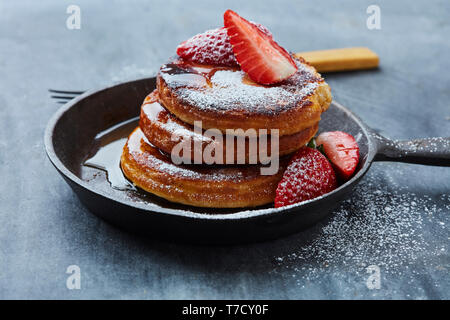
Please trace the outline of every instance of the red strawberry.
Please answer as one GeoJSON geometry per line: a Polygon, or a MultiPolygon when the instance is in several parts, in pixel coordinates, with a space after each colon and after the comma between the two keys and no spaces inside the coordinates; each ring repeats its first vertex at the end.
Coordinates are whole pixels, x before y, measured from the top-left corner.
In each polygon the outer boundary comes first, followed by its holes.
{"type": "Polygon", "coordinates": [[[339,176],[346,180],[350,178],[354,172],[359,161],[359,147],[353,136],[347,133],[339,131],[327,132],[322,133],[317,137],[316,142],[317,146],[323,145],[324,152],[334,166],[339,176]]]}
{"type": "MultiPolygon", "coordinates": [[[[203,33],[195,35],[195,36],[181,43],[177,48],[177,54],[184,59],[203,64],[217,65],[221,65],[234,67],[239,65],[234,56],[233,50],[228,37],[226,29],[224,27],[216,29],[210,30],[203,33]]],[[[272,35],[268,29],[260,24],[254,22],[250,22],[265,34],[270,37],[272,37],[272,35]]]]}
{"type": "Polygon", "coordinates": [[[288,78],[297,71],[297,66],[288,52],[277,44],[271,37],[263,32],[257,27],[231,10],[227,10],[224,14],[224,22],[234,54],[243,71],[247,73],[252,80],[262,84],[271,84],[279,82],[288,78]]]}
{"type": "Polygon", "coordinates": [[[275,203],[275,207],[280,207],[300,202],[318,197],[335,189],[337,185],[335,173],[331,165],[324,155],[319,150],[306,147],[302,147],[291,159],[281,181],[279,183],[276,192],[275,203]]]}
{"type": "Polygon", "coordinates": [[[220,28],[218,29],[209,30],[203,33],[196,35],[180,44],[177,48],[177,54],[184,59],[203,64],[233,66],[239,66],[234,56],[230,42],[225,28],[220,28]]]}

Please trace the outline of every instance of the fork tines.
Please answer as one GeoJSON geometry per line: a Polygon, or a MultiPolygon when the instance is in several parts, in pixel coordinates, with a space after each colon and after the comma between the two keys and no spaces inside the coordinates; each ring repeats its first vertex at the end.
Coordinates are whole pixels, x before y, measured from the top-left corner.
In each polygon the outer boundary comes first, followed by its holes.
{"type": "Polygon", "coordinates": [[[51,98],[56,100],[57,102],[58,103],[63,104],[84,93],[84,91],[76,91],[60,90],[50,89],[48,90],[51,94],[52,92],[51,98]]]}

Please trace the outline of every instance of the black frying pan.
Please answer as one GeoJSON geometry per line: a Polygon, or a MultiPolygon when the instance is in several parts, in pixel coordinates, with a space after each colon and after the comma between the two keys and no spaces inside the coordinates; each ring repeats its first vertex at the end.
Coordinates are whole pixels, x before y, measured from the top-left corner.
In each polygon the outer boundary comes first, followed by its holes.
{"type": "Polygon", "coordinates": [[[234,209],[212,209],[198,208],[174,204],[141,191],[123,191],[111,188],[103,173],[96,169],[86,168],[82,163],[99,147],[95,140],[97,134],[118,123],[137,117],[144,97],[155,88],[155,77],[118,84],[98,91],[88,92],[64,105],[50,120],[45,131],[45,145],[48,156],[53,164],[88,209],[96,215],[117,226],[152,237],[198,243],[237,243],[267,240],[293,233],[312,225],[330,214],[340,201],[350,195],[354,187],[367,171],[373,161],[397,161],[431,165],[450,166],[450,138],[432,138],[407,141],[394,141],[381,136],[369,128],[357,117],[345,107],[334,101],[320,123],[320,131],[338,130],[348,132],[357,138],[360,149],[360,163],[353,178],[329,194],[309,201],[278,209],[271,207],[238,210],[234,209]],[[100,175],[104,178],[86,179],[86,170],[97,170],[94,175],[100,175]]]}

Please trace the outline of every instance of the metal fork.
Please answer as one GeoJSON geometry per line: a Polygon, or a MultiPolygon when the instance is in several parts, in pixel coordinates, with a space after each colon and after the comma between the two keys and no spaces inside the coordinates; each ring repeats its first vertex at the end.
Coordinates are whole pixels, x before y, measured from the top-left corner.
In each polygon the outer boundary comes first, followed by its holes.
{"type": "Polygon", "coordinates": [[[49,89],[48,91],[50,92],[51,96],[50,95],[51,98],[56,100],[56,102],[60,104],[64,104],[76,97],[84,93],[84,91],[73,91],[61,90],[49,89]]]}

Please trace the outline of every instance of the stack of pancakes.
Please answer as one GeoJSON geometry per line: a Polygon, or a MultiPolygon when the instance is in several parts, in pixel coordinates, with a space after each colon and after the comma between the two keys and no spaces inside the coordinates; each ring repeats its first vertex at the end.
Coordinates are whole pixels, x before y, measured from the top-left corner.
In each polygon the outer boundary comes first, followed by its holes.
{"type": "Polygon", "coordinates": [[[258,206],[273,202],[277,185],[289,160],[287,156],[305,145],[316,134],[321,115],[329,106],[331,99],[330,88],[314,68],[301,59],[294,58],[299,70],[288,79],[275,85],[265,86],[255,83],[242,71],[236,68],[201,65],[175,57],[161,67],[157,77],[157,89],[147,96],[142,105],[139,126],[131,134],[123,150],[121,166],[125,176],[142,189],[171,201],[194,206],[224,208],[258,206]],[[238,149],[236,142],[227,149],[225,135],[230,128],[236,134],[253,130],[256,134],[253,139],[268,141],[267,152],[270,156],[279,156],[279,168],[275,174],[263,175],[261,171],[264,161],[259,157],[260,153],[249,147],[252,137],[246,136],[244,150],[238,149]],[[212,148],[214,156],[226,164],[211,164],[200,155],[218,140],[207,133],[210,129],[218,135],[223,134],[223,146],[212,148]],[[270,132],[277,128],[279,137],[277,154],[270,154],[270,132]],[[176,148],[182,142],[192,145],[189,152],[180,151],[176,148]],[[202,131],[197,127],[200,122],[202,131]]]}

